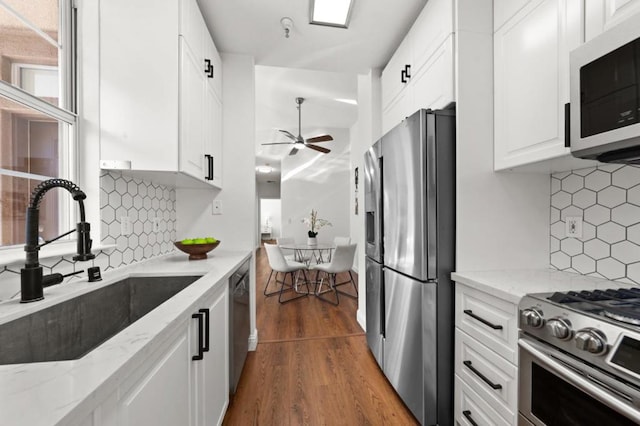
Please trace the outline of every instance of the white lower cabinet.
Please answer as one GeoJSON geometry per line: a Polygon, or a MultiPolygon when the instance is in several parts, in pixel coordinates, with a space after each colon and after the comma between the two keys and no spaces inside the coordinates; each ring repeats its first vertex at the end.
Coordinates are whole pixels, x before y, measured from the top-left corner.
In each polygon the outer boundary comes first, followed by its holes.
{"type": "Polygon", "coordinates": [[[518,307],[513,303],[476,289],[456,282],[455,335],[455,416],[458,423],[465,425],[482,424],[516,425],[518,416],[517,401],[518,373],[517,342],[518,335],[517,320],[518,307]]]}
{"type": "Polygon", "coordinates": [[[118,390],[105,400],[90,414],[76,425],[83,426],[136,426],[143,425],[166,426],[184,425],[188,426],[221,425],[229,402],[228,315],[228,284],[217,286],[213,294],[202,298],[194,312],[188,314],[164,344],[146,358],[138,369],[119,385],[118,390]]]}
{"type": "Polygon", "coordinates": [[[225,286],[225,290],[216,295],[213,299],[205,304],[209,310],[208,317],[209,326],[204,328],[209,334],[208,342],[204,340],[209,350],[203,354],[203,359],[194,363],[192,371],[195,388],[194,401],[194,408],[196,415],[196,425],[221,425],[228,403],[229,382],[228,335],[228,286],[225,286]]]}
{"type": "Polygon", "coordinates": [[[515,423],[510,423],[501,417],[494,409],[494,408],[457,376],[455,378],[455,402],[454,409],[456,422],[461,425],[469,426],[486,425],[508,426],[515,423]]]}
{"type": "Polygon", "coordinates": [[[191,367],[189,358],[190,352],[189,347],[188,324],[186,321],[183,326],[184,331],[173,341],[169,349],[153,367],[150,372],[137,383],[125,394],[120,402],[120,425],[125,426],[150,425],[168,425],[189,424],[190,414],[190,376],[189,371],[191,367]]]}

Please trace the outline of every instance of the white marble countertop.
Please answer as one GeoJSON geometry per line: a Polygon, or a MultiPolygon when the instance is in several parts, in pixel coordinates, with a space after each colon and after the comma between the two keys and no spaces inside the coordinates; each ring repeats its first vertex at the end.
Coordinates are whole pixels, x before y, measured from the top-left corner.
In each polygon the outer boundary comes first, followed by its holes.
{"type": "Polygon", "coordinates": [[[544,293],[558,291],[605,289],[610,288],[628,287],[632,284],[611,281],[603,278],[592,277],[550,269],[533,269],[529,270],[508,270],[452,272],[452,280],[491,294],[518,305],[524,295],[534,293],[544,293]]]}
{"type": "Polygon", "coordinates": [[[174,253],[124,267],[103,274],[103,281],[96,283],[82,281],[45,288],[44,301],[21,305],[16,299],[0,303],[0,324],[131,276],[150,276],[203,275],[200,279],[78,360],[6,365],[0,366],[0,423],[4,426],[17,425],[46,426],[79,422],[93,411],[99,403],[116,390],[119,383],[145,361],[184,320],[185,314],[194,310],[199,299],[225,284],[232,273],[243,261],[251,257],[251,252],[233,252],[221,250],[210,253],[207,260],[189,261],[184,253],[174,253]]]}

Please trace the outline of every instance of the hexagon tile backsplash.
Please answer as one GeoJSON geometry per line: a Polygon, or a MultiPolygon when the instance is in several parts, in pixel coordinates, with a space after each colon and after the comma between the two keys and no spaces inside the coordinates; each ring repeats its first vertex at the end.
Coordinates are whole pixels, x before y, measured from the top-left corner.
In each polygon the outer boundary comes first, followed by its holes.
{"type": "MultiPolygon", "coordinates": [[[[174,251],[173,241],[176,237],[176,190],[172,188],[137,179],[114,172],[102,171],[100,178],[100,194],[101,232],[103,244],[115,244],[116,248],[112,250],[94,251],[96,258],[88,262],[76,262],[72,260],[73,255],[55,258],[42,259],[40,263],[45,269],[45,275],[52,272],[67,273],[93,266],[99,266],[103,272],[174,251]],[[130,234],[121,236],[121,217],[128,217],[130,224],[130,234]],[[154,231],[154,221],[158,229],[154,231]]],[[[19,296],[20,282],[19,271],[23,263],[0,268],[0,301],[19,296]]],[[[71,276],[68,281],[80,278],[71,276]]],[[[92,224],[92,229],[96,229],[97,225],[92,224]]]]}
{"type": "Polygon", "coordinates": [[[108,263],[104,265],[103,270],[115,268],[174,251],[174,247],[176,223],[176,189],[112,172],[103,171],[100,180],[100,188],[101,233],[103,244],[117,244],[117,248],[108,255],[108,263]],[[130,234],[122,235],[121,221],[123,217],[127,217],[130,224],[130,234]],[[153,231],[155,221],[157,230],[153,231]]]}
{"type": "Polygon", "coordinates": [[[550,263],[553,268],[615,280],[640,284],[640,166],[606,164],[601,166],[561,173],[551,174],[550,251],[550,263]],[[583,217],[582,238],[566,237],[565,221],[567,217],[583,217]]]}

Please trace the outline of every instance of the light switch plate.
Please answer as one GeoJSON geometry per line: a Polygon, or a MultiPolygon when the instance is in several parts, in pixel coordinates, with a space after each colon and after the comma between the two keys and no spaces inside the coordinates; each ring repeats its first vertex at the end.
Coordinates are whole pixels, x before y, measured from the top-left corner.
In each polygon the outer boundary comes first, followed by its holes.
{"type": "Polygon", "coordinates": [[[565,217],[565,224],[566,236],[576,238],[582,238],[582,217],[565,217]]]}
{"type": "Polygon", "coordinates": [[[221,200],[214,200],[212,204],[212,214],[215,215],[221,215],[222,213],[222,207],[221,200]]]}

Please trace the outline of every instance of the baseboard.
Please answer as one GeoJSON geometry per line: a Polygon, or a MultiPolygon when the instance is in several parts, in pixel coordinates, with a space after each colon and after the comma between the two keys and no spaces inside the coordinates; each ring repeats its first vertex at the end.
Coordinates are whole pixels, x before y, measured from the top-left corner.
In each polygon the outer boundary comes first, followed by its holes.
{"type": "Polygon", "coordinates": [[[364,331],[366,332],[366,318],[362,311],[363,310],[358,309],[357,312],[357,321],[364,331]]]}
{"type": "Polygon", "coordinates": [[[258,330],[254,329],[253,333],[249,336],[248,345],[248,350],[251,351],[255,351],[257,347],[258,341],[258,330]]]}

